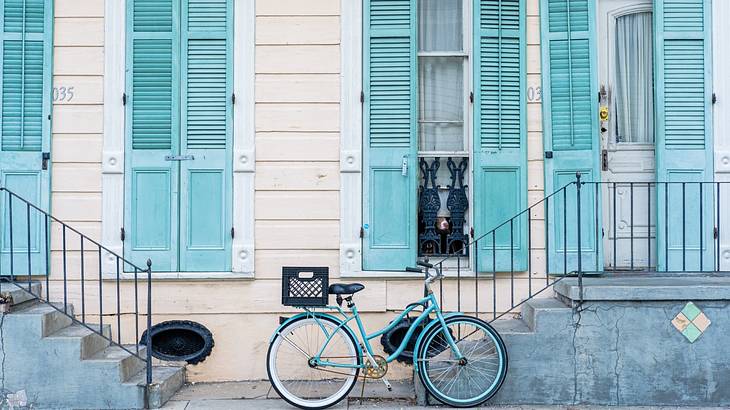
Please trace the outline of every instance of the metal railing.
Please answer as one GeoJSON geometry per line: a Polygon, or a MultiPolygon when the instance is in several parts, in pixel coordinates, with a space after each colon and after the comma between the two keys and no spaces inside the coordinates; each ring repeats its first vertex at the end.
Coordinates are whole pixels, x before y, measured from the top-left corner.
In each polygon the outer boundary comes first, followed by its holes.
{"type": "MultiPolygon", "coordinates": [[[[575,179],[485,233],[478,234],[461,249],[433,263],[440,271],[452,272],[446,277],[456,280],[456,310],[460,312],[465,304],[473,307],[476,315],[491,313],[491,321],[499,319],[566,277],[577,277],[580,304],[583,300],[583,280],[585,275],[622,274],[730,273],[730,260],[726,265],[721,258],[721,239],[724,232],[730,242],[730,230],[721,211],[724,197],[730,202],[730,191],[725,182],[593,182],[583,180],[578,172],[575,179]],[[466,295],[464,290],[469,281],[473,281],[473,295],[466,295]],[[497,290],[501,283],[509,286],[509,291],[497,290]],[[473,297],[473,304],[465,303],[473,297]]],[[[443,305],[444,292],[441,280],[440,297],[443,305]]]]}
{"type": "Polygon", "coordinates": [[[141,268],[70,226],[8,189],[0,187],[0,293],[4,282],[13,284],[72,319],[76,323],[94,332],[110,342],[145,362],[147,386],[152,383],[151,329],[152,323],[152,263],[147,259],[146,268],[141,268]],[[134,348],[123,343],[122,335],[129,336],[121,324],[124,316],[134,316],[134,348]],[[140,353],[140,318],[147,320],[143,325],[147,329],[145,339],[146,352],[140,353]],[[125,272],[129,272],[133,289],[122,294],[122,277],[125,272]],[[45,293],[35,294],[32,284],[42,275],[45,282],[45,293]],[[69,311],[70,292],[76,292],[73,297],[80,305],[80,316],[69,311]],[[122,309],[122,300],[130,300],[132,296],[134,301],[133,312],[125,313],[122,309]],[[113,272],[103,272],[103,261],[105,257],[114,263],[113,272]],[[108,310],[104,308],[105,296],[111,294],[116,307],[108,310]],[[98,292],[98,307],[89,309],[95,301],[90,301],[88,295],[92,291],[98,292]],[[107,336],[104,331],[105,322],[110,325],[115,324],[116,328],[107,336]],[[146,305],[146,312],[140,312],[140,298],[146,305]],[[62,295],[52,294],[52,286],[54,293],[62,291],[62,295]],[[64,303],[60,307],[52,302],[64,303]],[[98,323],[88,321],[93,317],[98,323]],[[146,289],[146,296],[139,289],[146,289]],[[60,299],[52,301],[52,297],[60,299]]]}

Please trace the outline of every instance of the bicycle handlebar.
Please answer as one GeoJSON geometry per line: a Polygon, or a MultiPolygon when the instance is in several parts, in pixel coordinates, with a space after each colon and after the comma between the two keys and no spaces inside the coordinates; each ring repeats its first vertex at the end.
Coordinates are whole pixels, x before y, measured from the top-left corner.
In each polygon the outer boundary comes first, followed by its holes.
{"type": "Polygon", "coordinates": [[[417,265],[428,268],[434,268],[434,265],[425,261],[417,261],[417,265]]]}

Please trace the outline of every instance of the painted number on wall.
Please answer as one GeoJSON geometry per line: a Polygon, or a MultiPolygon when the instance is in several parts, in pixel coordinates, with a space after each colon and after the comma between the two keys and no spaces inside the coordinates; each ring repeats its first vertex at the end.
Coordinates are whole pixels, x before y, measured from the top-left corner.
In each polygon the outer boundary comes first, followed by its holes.
{"type": "Polygon", "coordinates": [[[69,102],[73,100],[74,96],[74,87],[59,86],[53,88],[53,102],[69,102]]]}
{"type": "Polygon", "coordinates": [[[540,86],[529,86],[527,90],[527,98],[528,102],[541,102],[542,100],[542,91],[540,86]]]}

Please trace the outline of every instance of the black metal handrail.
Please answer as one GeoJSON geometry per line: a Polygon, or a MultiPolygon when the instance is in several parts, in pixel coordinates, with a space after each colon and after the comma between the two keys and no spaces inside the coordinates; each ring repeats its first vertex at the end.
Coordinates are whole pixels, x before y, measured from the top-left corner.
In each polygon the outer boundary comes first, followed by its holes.
{"type": "MultiPolygon", "coordinates": [[[[491,299],[492,321],[504,316],[566,277],[577,277],[579,292],[579,305],[583,300],[583,281],[585,274],[599,274],[629,272],[636,274],[659,273],[665,274],[685,272],[714,273],[730,273],[721,262],[721,234],[724,221],[721,212],[721,199],[729,182],[595,182],[583,180],[578,172],[575,179],[482,234],[477,235],[462,248],[433,263],[442,273],[447,268],[456,268],[457,311],[462,311],[462,283],[467,280],[474,280],[474,308],[476,316],[480,314],[479,303],[491,299]],[[624,186],[628,191],[628,220],[620,229],[629,232],[622,238],[617,232],[617,190],[624,186]],[[544,244],[535,246],[532,228],[535,222],[544,223],[544,244]],[[533,274],[535,251],[543,252],[543,269],[544,279],[533,274]],[[510,290],[508,295],[497,291],[498,279],[501,274],[509,274],[510,290]],[[464,277],[462,260],[472,254],[474,278],[464,277]],[[491,296],[480,295],[480,282],[491,278],[491,296]],[[520,291],[514,286],[518,273],[523,273],[522,279],[527,281],[527,289],[520,291]],[[481,269],[479,264],[480,249],[492,257],[481,269]],[[497,302],[500,297],[509,297],[509,303],[500,313],[497,302]],[[645,259],[637,258],[638,244],[644,240],[645,259]],[[622,247],[628,254],[624,263],[616,256],[622,247]],[[496,255],[500,252],[510,260],[498,264],[496,255]],[[641,203],[638,193],[640,188],[645,190],[645,204],[641,203]],[[545,215],[541,221],[532,217],[539,210],[545,215]],[[603,220],[607,218],[611,230],[605,233],[603,220]],[[636,234],[640,227],[646,231],[642,238],[636,234]],[[663,206],[653,198],[660,195],[663,199],[663,206]],[[500,235],[506,243],[497,246],[500,235]],[[603,250],[613,252],[607,258],[603,250]]],[[[444,295],[442,282],[439,289],[442,303],[444,295]]]]}
{"type": "Polygon", "coordinates": [[[72,319],[72,321],[94,332],[110,342],[145,362],[146,368],[146,382],[148,386],[152,383],[151,329],[152,325],[152,262],[148,258],[145,269],[138,266],[72,227],[5,187],[0,187],[2,206],[5,210],[0,218],[0,224],[4,242],[7,237],[7,242],[0,253],[0,293],[3,281],[13,284],[72,319]],[[124,270],[133,272],[135,337],[134,349],[122,344],[122,318],[125,314],[121,311],[121,275],[124,270]],[[59,308],[51,302],[51,258],[54,251],[51,247],[51,229],[54,223],[61,229],[61,242],[63,306],[59,308]],[[104,252],[114,258],[115,270],[116,312],[104,312],[104,274],[102,264],[104,252]],[[69,280],[68,255],[73,252],[78,252],[79,256],[78,268],[81,311],[80,317],[68,311],[69,303],[68,292],[74,281],[69,280]],[[87,284],[95,282],[98,287],[98,324],[87,322],[86,290],[87,284]],[[146,354],[140,354],[139,320],[141,315],[146,315],[146,354]],[[33,276],[45,275],[45,294],[35,294],[32,288],[33,276]],[[87,255],[93,255],[98,258],[97,268],[93,270],[98,276],[91,280],[87,275],[90,264],[86,263],[87,255]],[[104,316],[116,321],[116,341],[113,330],[108,337],[104,334],[104,316]],[[140,312],[139,304],[140,294],[140,283],[147,289],[146,312],[140,312]],[[15,232],[20,229],[24,235],[19,245],[15,239],[15,232]],[[79,244],[78,251],[70,251],[67,244],[75,242],[79,244]],[[18,213],[14,218],[13,211],[19,204],[22,220],[18,221],[18,213]],[[17,266],[15,259],[19,257],[25,268],[17,266]],[[77,236],[72,242],[68,237],[69,234],[77,236]],[[7,266],[2,266],[5,259],[9,259],[7,266]],[[34,266],[34,261],[39,262],[40,266],[34,266]],[[33,249],[36,243],[35,256],[33,249]]]}

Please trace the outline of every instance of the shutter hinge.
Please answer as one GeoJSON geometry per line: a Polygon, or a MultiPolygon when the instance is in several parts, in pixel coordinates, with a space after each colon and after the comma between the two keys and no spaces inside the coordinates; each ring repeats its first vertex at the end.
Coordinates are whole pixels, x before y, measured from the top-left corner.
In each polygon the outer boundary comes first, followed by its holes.
{"type": "Polygon", "coordinates": [[[719,231],[717,227],[714,227],[713,230],[713,238],[716,239],[717,239],[719,235],[719,231]]]}
{"type": "Polygon", "coordinates": [[[471,226],[469,233],[470,237],[473,239],[475,234],[474,232],[474,228],[472,227],[471,226]]]}
{"type": "Polygon", "coordinates": [[[234,227],[231,227],[230,234],[232,239],[233,238],[235,237],[235,231],[234,227]]]}
{"type": "Polygon", "coordinates": [[[475,93],[471,92],[469,94],[469,99],[470,103],[474,103],[474,94],[475,93]]]}
{"type": "Polygon", "coordinates": [[[233,105],[235,105],[236,99],[235,93],[233,93],[231,97],[231,101],[233,105]]]}
{"type": "Polygon", "coordinates": [[[364,103],[365,99],[364,91],[363,93],[361,90],[360,97],[360,102],[363,103],[364,103]]]}
{"type": "Polygon", "coordinates": [[[364,228],[362,227],[360,227],[359,236],[360,238],[364,238],[364,228]]]}
{"type": "Polygon", "coordinates": [[[125,241],[126,236],[125,229],[122,227],[120,231],[120,237],[121,241],[125,241]]]}
{"type": "Polygon", "coordinates": [[[125,93],[123,93],[122,98],[122,102],[125,107],[127,103],[127,94],[125,93]]]}
{"type": "Polygon", "coordinates": [[[712,96],[712,104],[716,104],[717,102],[717,97],[716,93],[713,93],[712,96]]]}

